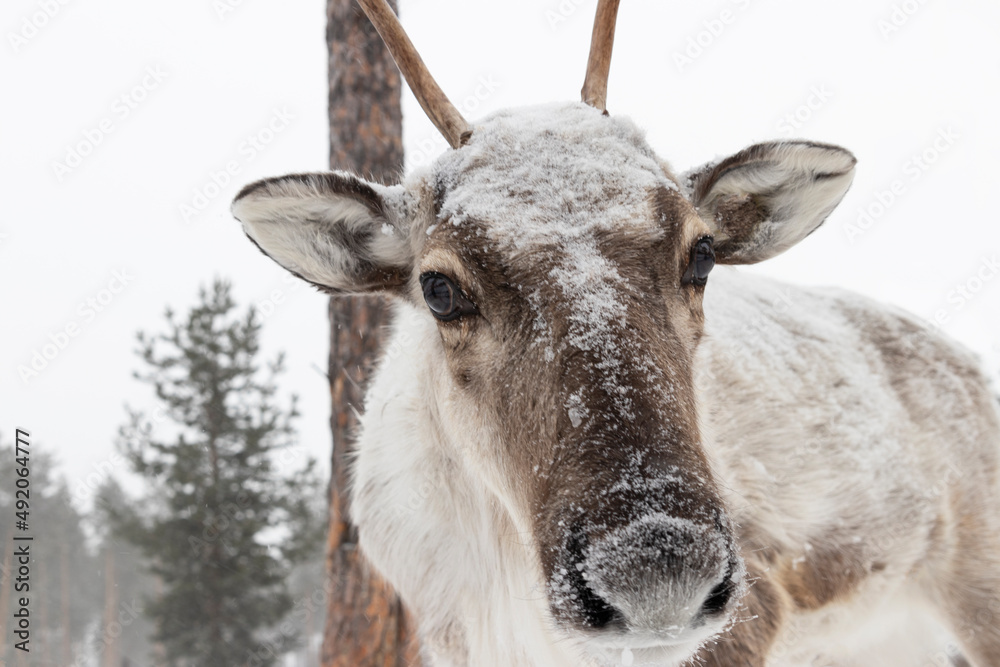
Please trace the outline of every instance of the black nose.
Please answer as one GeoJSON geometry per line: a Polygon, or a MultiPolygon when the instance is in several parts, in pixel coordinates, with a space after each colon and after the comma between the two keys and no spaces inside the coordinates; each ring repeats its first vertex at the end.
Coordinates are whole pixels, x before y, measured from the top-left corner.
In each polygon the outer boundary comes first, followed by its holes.
{"type": "Polygon", "coordinates": [[[568,560],[567,575],[571,588],[576,596],[575,600],[578,611],[582,616],[585,625],[592,628],[600,629],[621,623],[622,615],[597,594],[593,590],[588,584],[584,575],[583,567],[587,545],[586,535],[581,531],[573,531],[567,543],[567,550],[568,560]]]}
{"type": "Polygon", "coordinates": [[[730,571],[726,575],[725,579],[711,590],[708,596],[702,606],[701,613],[706,616],[716,615],[722,612],[730,600],[735,590],[735,586],[730,571]]]}

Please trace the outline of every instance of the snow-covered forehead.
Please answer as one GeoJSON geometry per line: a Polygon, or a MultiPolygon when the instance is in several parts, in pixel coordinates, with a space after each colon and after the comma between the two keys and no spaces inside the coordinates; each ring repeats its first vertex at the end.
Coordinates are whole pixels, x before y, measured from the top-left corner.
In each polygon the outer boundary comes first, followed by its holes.
{"type": "Polygon", "coordinates": [[[442,217],[459,226],[468,218],[486,227],[488,236],[498,244],[526,250],[535,244],[554,245],[624,225],[650,223],[650,194],[662,188],[677,189],[646,142],[643,133],[628,119],[607,116],[583,103],[539,106],[500,112],[475,125],[470,145],[447,153],[436,164],[442,217]]]}
{"type": "Polygon", "coordinates": [[[500,112],[475,125],[470,144],[444,155],[435,166],[438,224],[430,233],[438,245],[451,246],[459,255],[464,244],[473,243],[523,297],[526,309],[496,317],[508,321],[529,324],[533,341],[547,363],[575,350],[587,352],[595,365],[586,375],[587,387],[565,387],[580,402],[595,392],[614,397],[604,411],[627,421],[637,415],[632,385],[641,374],[648,386],[655,386],[661,373],[641,345],[620,346],[621,339],[636,338],[628,304],[638,302],[642,285],[648,281],[648,256],[667,232],[660,214],[663,196],[681,196],[637,127],[627,119],[606,116],[585,104],[563,104],[500,112]]]}

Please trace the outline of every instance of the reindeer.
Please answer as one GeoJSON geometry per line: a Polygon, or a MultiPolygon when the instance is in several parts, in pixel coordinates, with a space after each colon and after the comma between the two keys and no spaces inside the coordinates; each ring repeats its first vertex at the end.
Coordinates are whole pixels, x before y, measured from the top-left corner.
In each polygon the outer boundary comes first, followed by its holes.
{"type": "Polygon", "coordinates": [[[287,175],[250,184],[237,195],[232,209],[251,241],[283,267],[331,295],[382,293],[395,298],[392,346],[402,352],[372,378],[353,465],[351,507],[366,558],[392,583],[417,618],[426,663],[441,667],[564,667],[618,665],[941,665],[936,633],[947,631],[974,667],[1000,666],[1000,415],[974,357],[909,315],[842,291],[794,288],[720,267],[761,262],[790,248],[819,227],[850,188],[856,161],[843,147],[805,141],[762,143],[680,175],[659,159],[632,121],[606,112],[606,90],[618,1],[600,0],[581,102],[501,111],[470,126],[441,92],[384,0],[361,0],[423,107],[452,147],[431,166],[390,187],[343,172],[287,175]]]}

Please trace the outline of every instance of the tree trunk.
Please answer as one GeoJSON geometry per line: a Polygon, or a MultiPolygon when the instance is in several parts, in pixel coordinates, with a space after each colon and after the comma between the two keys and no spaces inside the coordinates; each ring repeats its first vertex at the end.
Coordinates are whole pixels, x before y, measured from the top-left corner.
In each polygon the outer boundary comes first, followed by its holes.
{"type": "Polygon", "coordinates": [[[71,638],[71,611],[69,554],[67,545],[61,545],[60,560],[61,619],[62,632],[61,659],[63,665],[70,665],[72,661],[71,638]]]}
{"type": "Polygon", "coordinates": [[[102,627],[106,644],[103,659],[103,667],[119,667],[118,659],[120,635],[112,635],[109,630],[116,621],[118,604],[118,594],[116,580],[114,550],[108,546],[105,550],[105,606],[102,627]]]}
{"type": "MultiPolygon", "coordinates": [[[[166,664],[166,647],[162,642],[154,641],[152,649],[152,663],[153,667],[164,667],[166,664]]],[[[165,589],[162,579],[158,576],[154,576],[154,599],[159,600],[163,597],[165,589]]]]}
{"type": "MultiPolygon", "coordinates": [[[[364,379],[378,352],[389,313],[382,297],[331,298],[329,309],[331,328],[329,375],[331,385],[333,446],[328,547],[328,569],[334,588],[328,604],[321,659],[322,667],[398,667],[420,665],[406,612],[391,588],[367,566],[356,549],[357,531],[350,518],[346,495],[348,454],[357,423],[356,412],[362,409],[364,379]]],[[[353,171],[364,177],[387,182],[396,182],[403,163],[399,72],[373,26],[354,0],[328,0],[330,159],[331,168],[353,171]]]]}

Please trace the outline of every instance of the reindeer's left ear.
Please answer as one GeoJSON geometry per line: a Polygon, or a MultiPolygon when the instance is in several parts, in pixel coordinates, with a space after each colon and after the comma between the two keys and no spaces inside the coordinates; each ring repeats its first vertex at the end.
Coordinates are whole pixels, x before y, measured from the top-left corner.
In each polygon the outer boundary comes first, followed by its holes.
{"type": "Polygon", "coordinates": [[[682,178],[692,202],[715,234],[715,253],[718,263],[737,264],[752,264],[780,254],[818,228],[845,195],[852,181],[856,159],[850,152],[836,146],[799,141],[766,143],[755,145],[721,161],[711,163],[687,173],[682,178]]]}
{"type": "Polygon", "coordinates": [[[266,179],[246,186],[237,196],[232,205],[233,216],[242,222],[246,234],[263,252],[289,271],[331,293],[342,294],[388,291],[400,288],[409,278],[414,256],[410,241],[410,225],[405,214],[404,191],[401,186],[387,187],[365,181],[349,173],[298,174],[266,179]]]}

